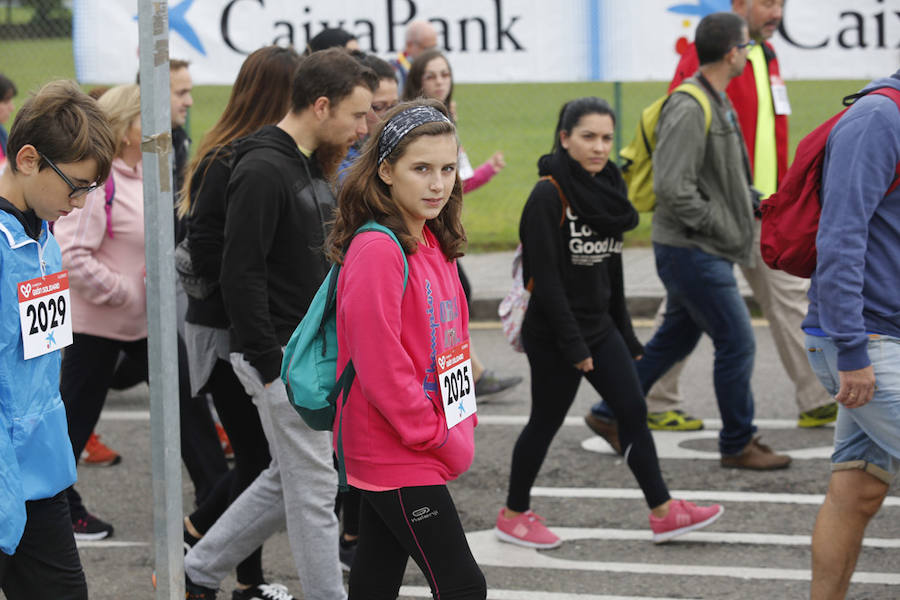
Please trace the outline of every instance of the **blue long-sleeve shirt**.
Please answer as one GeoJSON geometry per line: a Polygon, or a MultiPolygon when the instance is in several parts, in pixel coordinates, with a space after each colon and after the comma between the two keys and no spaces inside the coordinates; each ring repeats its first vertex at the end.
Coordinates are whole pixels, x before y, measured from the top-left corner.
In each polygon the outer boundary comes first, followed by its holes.
{"type": "MultiPolygon", "coordinates": [[[[867,334],[874,333],[900,337],[900,192],[900,188],[885,196],[894,179],[900,156],[900,109],[890,98],[871,94],[859,99],[834,127],[827,142],[823,174],[822,209],[817,238],[817,264],[809,292],[809,312],[803,323],[804,329],[819,329],[834,341],[838,348],[838,369],[844,371],[861,369],[871,364],[867,352],[867,334]]],[[[900,90],[900,70],[892,76],[871,82],[865,90],[888,86],[900,90]]]]}

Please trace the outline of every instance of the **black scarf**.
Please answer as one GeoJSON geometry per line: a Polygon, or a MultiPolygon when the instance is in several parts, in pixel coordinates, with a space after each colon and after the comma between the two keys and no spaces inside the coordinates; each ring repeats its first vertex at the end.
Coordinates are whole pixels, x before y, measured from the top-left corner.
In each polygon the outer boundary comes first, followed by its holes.
{"type": "Polygon", "coordinates": [[[601,172],[592,176],[576,161],[572,159],[564,149],[560,148],[553,153],[541,157],[538,162],[540,176],[552,175],[562,189],[572,210],[598,234],[602,236],[617,236],[636,227],[639,222],[639,215],[627,197],[627,190],[618,167],[610,160],[601,172]]]}

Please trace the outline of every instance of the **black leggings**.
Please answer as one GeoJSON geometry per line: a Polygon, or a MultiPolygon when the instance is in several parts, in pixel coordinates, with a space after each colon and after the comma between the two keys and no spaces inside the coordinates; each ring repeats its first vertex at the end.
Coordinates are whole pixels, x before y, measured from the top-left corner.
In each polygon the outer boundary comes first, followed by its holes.
{"type": "Polygon", "coordinates": [[[84,574],[74,539],[68,504],[64,492],[50,498],[25,502],[27,519],[24,532],[15,554],[10,556],[0,552],[0,587],[8,600],[87,600],[88,592],[84,574]]]}
{"type": "MultiPolygon", "coordinates": [[[[234,467],[226,476],[221,478],[214,489],[189,517],[192,524],[201,534],[205,534],[228,507],[256,478],[271,462],[268,444],[260,422],[258,411],[235,374],[230,363],[220,359],[216,363],[207,382],[201,390],[211,395],[222,425],[226,432],[234,452],[234,467]]],[[[260,546],[236,567],[237,581],[244,585],[256,585],[264,582],[260,546]]]]}
{"type": "MultiPolygon", "coordinates": [[[[65,350],[61,367],[60,391],[66,410],[71,444],[77,461],[101,414],[120,354],[123,350],[132,361],[143,366],[143,380],[147,381],[147,338],[128,342],[84,334],[75,333],[73,344],[65,350]]],[[[179,336],[178,345],[181,455],[194,485],[198,504],[210,493],[218,480],[228,470],[206,400],[191,398],[184,343],[179,336]]],[[[72,486],[67,492],[73,521],[84,517],[86,512],[79,495],[72,486]]]]}
{"type": "Polygon", "coordinates": [[[408,557],[412,557],[428,581],[434,598],[441,600],[485,600],[487,592],[485,579],[471,553],[453,501],[445,484],[402,488],[383,492],[362,491],[360,534],[359,544],[349,579],[349,600],[368,600],[397,599],[408,557]]]}
{"type": "Polygon", "coordinates": [[[662,478],[654,443],[647,425],[647,410],[632,357],[618,330],[612,330],[605,339],[590,348],[594,369],[587,373],[583,373],[564,360],[552,342],[535,340],[523,335],[523,343],[531,370],[532,406],[529,421],[517,440],[513,453],[507,507],[514,511],[524,512],[530,508],[530,492],[553,438],[563,423],[568,410],[574,401],[580,382],[583,376],[608,403],[617,419],[619,437],[627,463],[643,492],[648,506],[653,509],[671,498],[662,478]]]}

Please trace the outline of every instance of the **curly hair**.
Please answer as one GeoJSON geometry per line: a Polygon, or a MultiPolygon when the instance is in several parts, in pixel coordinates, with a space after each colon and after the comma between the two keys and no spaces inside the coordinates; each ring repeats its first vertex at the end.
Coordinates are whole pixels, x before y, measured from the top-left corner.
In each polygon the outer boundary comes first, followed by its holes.
{"type": "MultiPolygon", "coordinates": [[[[415,101],[402,103],[390,110],[367,141],[360,156],[349,170],[340,191],[337,201],[336,219],[325,247],[327,258],[338,264],[342,264],[346,252],[357,229],[372,219],[394,232],[407,254],[414,254],[418,248],[418,242],[406,226],[401,210],[391,196],[391,190],[378,175],[378,145],[385,126],[392,118],[405,110],[417,106],[430,106],[449,117],[443,103],[435,100],[420,99],[415,101]]],[[[437,218],[428,220],[426,224],[438,240],[444,255],[449,260],[462,256],[467,240],[461,221],[462,205],[462,185],[457,172],[449,200],[437,218]]],[[[455,127],[451,122],[433,122],[418,126],[407,134],[384,160],[393,166],[404,155],[410,143],[423,136],[457,135],[455,127]]]]}

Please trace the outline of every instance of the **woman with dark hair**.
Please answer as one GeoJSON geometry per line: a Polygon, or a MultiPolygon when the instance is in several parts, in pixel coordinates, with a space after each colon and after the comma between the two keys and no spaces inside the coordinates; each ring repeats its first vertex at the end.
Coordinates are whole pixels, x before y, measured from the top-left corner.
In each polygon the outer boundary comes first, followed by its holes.
{"type": "MultiPolygon", "coordinates": [[[[209,393],[234,451],[234,467],[227,477],[220,480],[213,492],[184,522],[186,544],[192,545],[207,531],[231,503],[268,465],[271,459],[257,410],[234,373],[229,360],[229,321],[217,283],[221,268],[224,239],[225,209],[225,192],[231,171],[232,142],[266,125],[277,123],[289,111],[292,77],[301,57],[292,49],[269,45],[248,55],[239,72],[223,114],[203,139],[187,171],[179,205],[179,215],[188,218],[187,236],[192,264],[196,274],[213,285],[209,295],[202,298],[189,295],[185,327],[185,341],[188,351],[192,395],[209,393]]],[[[287,598],[284,586],[264,583],[260,547],[236,567],[238,588],[234,598],[287,598]]]]}
{"type": "Polygon", "coordinates": [[[647,410],[634,363],[644,352],[633,331],[625,301],[621,252],[623,233],[637,226],[639,216],[627,198],[627,189],[617,166],[610,159],[616,117],[606,101],[591,96],[570,101],[561,108],[551,153],[538,160],[539,180],[525,205],[520,222],[524,280],[533,289],[522,326],[522,341],[531,368],[532,407],[529,420],[514,448],[507,502],[497,516],[495,534],[504,541],[528,547],[553,548],[562,542],[530,508],[530,491],[551,443],[574,399],[583,376],[609,404],[616,415],[625,460],[640,486],[651,512],[649,518],[654,542],[659,543],[712,523],[724,512],[722,506],[699,507],[689,502],[671,499],[660,470],[654,443],[647,425],[647,410]]]}
{"type": "MultiPolygon", "coordinates": [[[[409,71],[404,89],[404,100],[413,100],[417,98],[428,98],[437,100],[443,104],[455,123],[456,121],[455,104],[452,98],[454,85],[452,71],[446,58],[437,48],[423,52],[416,58],[409,71]]],[[[501,152],[497,152],[477,169],[473,169],[464,149],[460,145],[459,152],[459,176],[463,183],[463,193],[469,193],[484,185],[506,165],[501,152]]],[[[503,376],[485,368],[473,350],[472,360],[475,371],[477,391],[482,396],[499,392],[516,385],[522,380],[519,376],[503,376]]],[[[461,263],[458,263],[460,276],[468,304],[472,296],[471,286],[461,263]]]]}
{"type": "Polygon", "coordinates": [[[342,426],[343,454],[348,483],[363,492],[359,543],[349,582],[349,599],[396,599],[409,556],[413,558],[429,582],[433,598],[482,600],[486,597],[485,579],[473,557],[446,483],[469,468],[474,453],[475,397],[469,355],[468,315],[455,263],[467,242],[461,222],[462,191],[456,168],[458,145],[454,126],[440,102],[421,100],[393,108],[368,140],[359,159],[350,169],[339,194],[336,221],[326,247],[330,259],[342,265],[337,284],[338,373],[351,361],[357,375],[334,420],[342,426]],[[381,227],[381,231],[359,231],[362,226],[381,227]]]}

